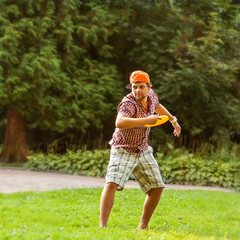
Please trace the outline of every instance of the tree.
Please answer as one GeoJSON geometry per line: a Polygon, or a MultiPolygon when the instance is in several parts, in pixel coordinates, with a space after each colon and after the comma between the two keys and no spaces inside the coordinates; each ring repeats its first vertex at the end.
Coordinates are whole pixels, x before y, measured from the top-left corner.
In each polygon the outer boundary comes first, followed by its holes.
{"type": "Polygon", "coordinates": [[[236,23],[237,9],[229,3],[220,1],[216,1],[218,4],[218,9],[211,9],[214,10],[222,9],[220,12],[209,11],[207,16],[205,11],[205,22],[203,17],[196,11],[196,14],[187,15],[187,10],[180,19],[182,23],[182,27],[177,33],[175,39],[171,41],[171,46],[169,50],[175,57],[177,66],[163,73],[163,83],[160,89],[162,96],[175,108],[183,122],[185,130],[186,128],[190,135],[203,141],[210,140],[213,144],[221,140],[230,140],[240,129],[240,111],[240,101],[236,94],[233,94],[234,90],[234,86],[237,81],[237,77],[239,69],[239,40],[240,33],[236,23]]]}
{"type": "Polygon", "coordinates": [[[155,6],[149,6],[149,9],[142,14],[143,7],[136,11],[136,18],[133,36],[137,36],[135,40],[136,44],[129,53],[132,63],[139,68],[144,69],[149,72],[154,88],[160,97],[160,101],[179,117],[179,119],[183,126],[184,133],[189,136],[197,138],[202,141],[208,141],[209,139],[214,142],[221,138],[230,139],[237,131],[239,134],[240,127],[239,114],[240,104],[238,96],[234,89],[239,71],[239,7],[228,1],[217,0],[213,1],[197,1],[172,1],[172,5],[162,6],[157,0],[155,6]]]}
{"type": "Polygon", "coordinates": [[[111,116],[116,103],[121,98],[120,84],[120,76],[115,66],[111,62],[113,48],[110,43],[110,37],[118,31],[117,24],[118,19],[117,15],[111,14],[105,5],[100,6],[88,1],[79,1],[67,0],[59,1],[55,0],[51,1],[46,0],[12,1],[2,1],[1,16],[0,61],[1,65],[0,72],[0,96],[1,104],[7,108],[7,124],[1,161],[8,162],[25,161],[29,149],[26,136],[26,125],[54,131],[63,132],[67,129],[74,128],[84,132],[90,125],[101,127],[103,120],[111,116]]]}

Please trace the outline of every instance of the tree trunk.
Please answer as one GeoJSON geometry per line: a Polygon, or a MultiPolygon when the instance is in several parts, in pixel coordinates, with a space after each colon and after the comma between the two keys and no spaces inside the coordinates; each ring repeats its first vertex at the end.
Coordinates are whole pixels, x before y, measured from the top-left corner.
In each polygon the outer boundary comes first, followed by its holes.
{"type": "Polygon", "coordinates": [[[3,149],[1,155],[0,161],[3,162],[9,163],[16,162],[26,162],[27,160],[27,156],[29,153],[29,146],[27,141],[26,130],[26,122],[24,118],[15,109],[9,108],[8,107],[7,114],[7,123],[4,141],[3,149]]]}

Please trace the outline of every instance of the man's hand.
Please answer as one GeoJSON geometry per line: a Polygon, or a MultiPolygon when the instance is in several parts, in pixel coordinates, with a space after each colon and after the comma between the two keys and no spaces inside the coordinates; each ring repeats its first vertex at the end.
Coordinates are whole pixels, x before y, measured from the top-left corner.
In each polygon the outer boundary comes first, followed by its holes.
{"type": "Polygon", "coordinates": [[[158,115],[152,115],[145,118],[132,118],[126,117],[122,114],[120,112],[117,116],[116,121],[116,126],[117,128],[121,128],[125,129],[132,128],[136,127],[143,126],[146,124],[154,124],[158,121],[156,120],[163,119],[158,115]]]}
{"type": "Polygon", "coordinates": [[[172,124],[174,128],[174,133],[173,131],[174,136],[180,137],[179,136],[181,132],[181,128],[179,124],[177,123],[179,122],[176,122],[172,124]]]}
{"type": "Polygon", "coordinates": [[[163,119],[157,114],[153,114],[155,115],[151,115],[146,118],[146,123],[144,124],[155,124],[157,121],[163,119]]]}

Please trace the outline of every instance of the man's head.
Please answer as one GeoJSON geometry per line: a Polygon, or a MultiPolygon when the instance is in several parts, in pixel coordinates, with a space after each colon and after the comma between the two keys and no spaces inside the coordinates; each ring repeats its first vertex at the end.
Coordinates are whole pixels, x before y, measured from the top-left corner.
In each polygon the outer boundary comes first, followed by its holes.
{"type": "Polygon", "coordinates": [[[128,89],[132,89],[132,92],[135,98],[140,101],[148,97],[148,92],[152,86],[150,80],[149,75],[145,72],[138,70],[139,71],[134,71],[130,76],[130,83],[127,87],[128,89]]]}
{"type": "Polygon", "coordinates": [[[149,76],[146,72],[139,70],[132,72],[129,79],[130,81],[130,82],[127,86],[126,88],[130,89],[132,88],[132,84],[138,82],[147,83],[149,88],[150,87],[152,86],[150,80],[149,76]]]}

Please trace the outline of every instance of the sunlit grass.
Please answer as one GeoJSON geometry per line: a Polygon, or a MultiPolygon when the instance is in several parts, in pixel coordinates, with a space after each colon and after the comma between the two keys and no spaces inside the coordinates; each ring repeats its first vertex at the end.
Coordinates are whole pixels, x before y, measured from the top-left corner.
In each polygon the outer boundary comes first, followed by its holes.
{"type": "Polygon", "coordinates": [[[162,197],[161,202],[155,212],[150,224],[151,231],[136,231],[140,217],[145,196],[139,189],[126,189],[122,192],[116,194],[115,204],[112,211],[109,222],[109,227],[105,229],[98,228],[99,220],[99,202],[102,189],[79,189],[77,190],[66,190],[46,192],[30,192],[0,195],[0,239],[212,239],[239,239],[240,233],[240,197],[239,193],[228,193],[208,191],[183,191],[165,190],[162,197]]]}

